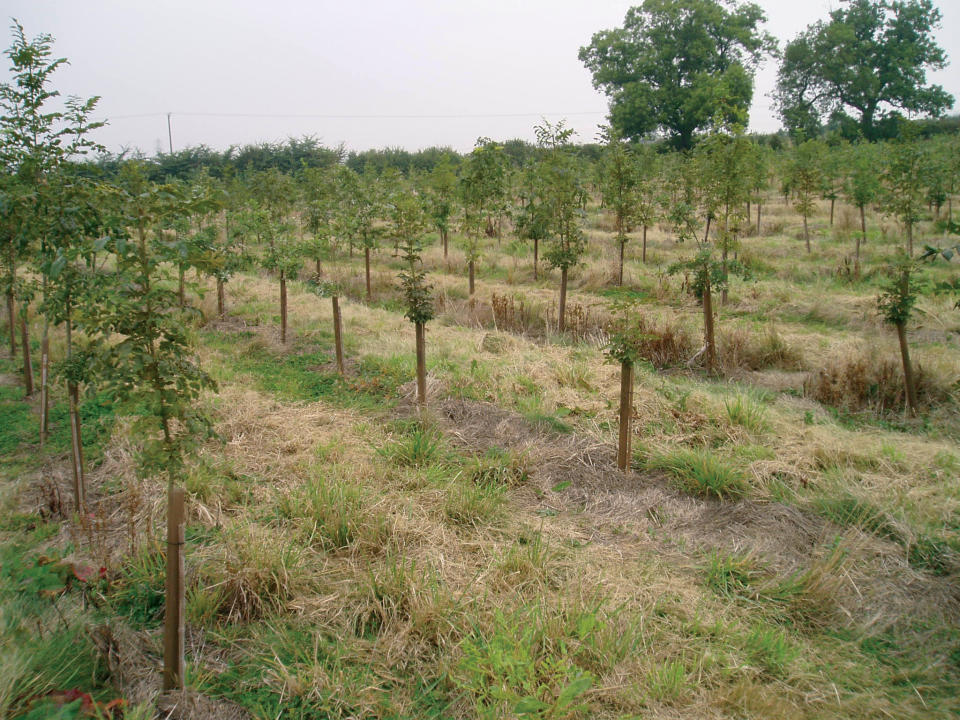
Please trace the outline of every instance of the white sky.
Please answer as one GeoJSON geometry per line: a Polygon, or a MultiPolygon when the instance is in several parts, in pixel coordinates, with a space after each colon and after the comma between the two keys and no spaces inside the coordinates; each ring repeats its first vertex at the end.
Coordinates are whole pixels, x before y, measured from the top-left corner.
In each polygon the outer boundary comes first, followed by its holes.
{"type": "MultiPolygon", "coordinates": [[[[55,37],[55,55],[69,58],[71,65],[57,72],[54,85],[65,95],[101,95],[100,113],[111,122],[97,138],[112,151],[135,146],[150,154],[167,147],[166,112],[172,112],[174,149],[203,143],[214,148],[312,134],[331,147],[342,142],[349,149],[396,146],[412,150],[438,144],[468,151],[478,136],[533,139],[533,126],[542,115],[553,121],[566,117],[580,142],[593,140],[606,112],[606,98],[592,87],[589,73],[577,59],[578,47],[587,44],[595,31],[620,26],[631,2],[612,0],[301,0],[3,0],[3,15],[19,19],[30,37],[47,32],[55,37]],[[236,114],[244,117],[198,116],[190,113],[236,114]],[[298,115],[353,117],[288,117],[298,115]]],[[[837,0],[758,0],[769,18],[766,28],[783,44],[812,22],[825,17],[837,0]]],[[[769,60],[756,77],[750,129],[769,132],[780,127],[768,96],[775,84],[776,63],[769,60]]],[[[950,58],[960,58],[960,1],[939,0],[943,27],[935,34],[950,58]]],[[[960,65],[927,75],[960,98],[960,65]]],[[[10,45],[9,33],[0,42],[4,48],[10,45]]]]}

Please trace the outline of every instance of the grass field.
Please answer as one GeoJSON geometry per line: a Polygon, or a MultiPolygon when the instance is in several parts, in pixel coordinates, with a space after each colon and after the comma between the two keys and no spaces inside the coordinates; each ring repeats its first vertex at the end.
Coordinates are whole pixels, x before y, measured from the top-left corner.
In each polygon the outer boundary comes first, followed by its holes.
{"type": "MultiPolygon", "coordinates": [[[[956,277],[956,264],[932,265],[909,339],[922,375],[922,415],[905,417],[896,335],[876,313],[877,269],[900,238],[895,224],[872,216],[860,280],[849,277],[855,214],[840,206],[832,228],[823,209],[812,219],[813,253],[804,251],[800,218],[780,200],[770,200],[761,237],[743,237],[738,257],[751,268],[751,280],[734,282],[717,319],[722,373],[711,377],[686,363],[701,347],[702,311],[667,265],[694,252],[660,228],[651,229],[646,266],[632,237],[623,288],[612,288],[616,248],[609,218],[592,208],[586,264],[571,272],[570,333],[554,333],[558,277],[544,268],[534,283],[530,253],[508,236],[487,239],[472,302],[456,238],[447,261],[435,242],[424,255],[440,313],[427,329],[428,411],[415,408],[413,333],[394,287],[398,264],[388,246],[374,255],[374,302],[364,303],[362,256],[323,261],[323,274],[345,284],[346,376],[335,372],[330,302],[299,281],[290,284],[291,342],[280,345],[278,285],[271,277],[242,273],[227,285],[228,318],[196,325],[200,358],[219,386],[204,398],[218,436],[201,446],[187,478],[187,694],[158,698],[165,500],[162,484],[135,476],[128,409],[99,394],[84,400],[83,417],[91,471],[91,515],[71,514],[65,400],[56,395],[53,437],[44,453],[37,452],[35,403],[22,399],[13,360],[0,360],[0,449],[3,455],[0,609],[2,645],[17,648],[0,660],[0,716],[24,716],[29,698],[76,687],[103,703],[120,696],[131,704],[126,717],[150,717],[158,704],[178,717],[335,718],[948,718],[960,712],[960,313],[936,287],[956,277]],[[632,299],[651,331],[652,361],[637,372],[632,472],[615,469],[619,370],[603,354],[610,299],[632,299]]],[[[215,292],[194,301],[214,318],[215,292]]]]}

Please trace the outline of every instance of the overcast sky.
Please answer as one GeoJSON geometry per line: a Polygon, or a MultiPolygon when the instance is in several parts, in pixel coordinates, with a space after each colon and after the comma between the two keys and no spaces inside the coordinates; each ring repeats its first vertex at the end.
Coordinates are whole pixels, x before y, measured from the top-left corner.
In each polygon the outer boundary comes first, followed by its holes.
{"type": "MultiPolygon", "coordinates": [[[[110,122],[97,138],[112,151],[135,146],[150,154],[167,148],[167,113],[171,111],[174,149],[203,143],[215,148],[310,134],[331,147],[342,143],[349,149],[396,146],[414,149],[440,144],[467,151],[479,136],[533,139],[533,126],[542,115],[553,122],[565,117],[580,141],[592,141],[606,113],[606,98],[591,86],[590,75],[576,57],[595,31],[620,26],[630,3],[613,0],[399,0],[376,2],[365,0],[160,0],[4,0],[4,14],[19,19],[30,38],[42,32],[55,36],[55,52],[72,63],[55,75],[55,85],[64,95],[101,95],[100,112],[110,122]]],[[[758,0],[769,18],[766,27],[782,44],[838,4],[824,0],[758,0]]],[[[768,96],[775,84],[776,63],[769,60],[757,75],[750,129],[767,132],[781,127],[768,96]]],[[[942,28],[935,34],[950,58],[960,58],[960,2],[941,0],[942,28]]],[[[960,97],[960,65],[953,64],[927,77],[960,97]]]]}

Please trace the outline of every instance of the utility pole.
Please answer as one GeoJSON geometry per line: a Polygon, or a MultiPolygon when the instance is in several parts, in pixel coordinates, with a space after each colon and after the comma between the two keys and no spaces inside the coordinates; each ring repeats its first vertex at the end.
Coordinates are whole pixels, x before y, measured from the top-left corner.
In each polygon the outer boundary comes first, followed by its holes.
{"type": "Polygon", "coordinates": [[[171,117],[172,113],[168,112],[167,115],[168,132],[169,152],[172,156],[173,152],[172,138],[171,117]]]}

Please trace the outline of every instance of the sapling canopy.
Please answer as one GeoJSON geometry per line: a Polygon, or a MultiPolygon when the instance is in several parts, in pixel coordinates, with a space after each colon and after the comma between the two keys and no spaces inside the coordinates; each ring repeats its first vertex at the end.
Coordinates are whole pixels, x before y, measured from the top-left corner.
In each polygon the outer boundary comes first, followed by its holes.
{"type": "Polygon", "coordinates": [[[395,198],[395,213],[398,220],[396,228],[404,233],[400,238],[405,268],[399,275],[399,288],[403,295],[406,306],[405,316],[415,325],[417,378],[417,404],[422,409],[426,405],[426,397],[425,325],[434,317],[434,308],[432,296],[432,286],[427,283],[421,260],[422,247],[421,234],[423,218],[419,201],[411,195],[395,198]]]}
{"type": "Polygon", "coordinates": [[[906,331],[919,295],[920,280],[916,261],[901,250],[888,264],[885,270],[886,281],[877,300],[878,311],[886,322],[893,325],[897,332],[904,375],[907,410],[909,414],[916,415],[919,410],[916,384],[909,352],[909,346],[906,331]]]}
{"type": "Polygon", "coordinates": [[[584,181],[570,143],[574,130],[564,127],[563,121],[554,125],[544,120],[544,125],[535,127],[538,144],[542,154],[540,168],[544,181],[544,196],[549,218],[548,226],[550,241],[545,257],[550,266],[561,271],[561,280],[558,316],[558,332],[564,332],[568,274],[570,269],[578,264],[586,246],[586,239],[581,226],[584,214],[583,203],[587,193],[584,181]]]}

